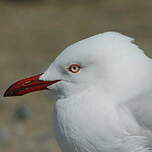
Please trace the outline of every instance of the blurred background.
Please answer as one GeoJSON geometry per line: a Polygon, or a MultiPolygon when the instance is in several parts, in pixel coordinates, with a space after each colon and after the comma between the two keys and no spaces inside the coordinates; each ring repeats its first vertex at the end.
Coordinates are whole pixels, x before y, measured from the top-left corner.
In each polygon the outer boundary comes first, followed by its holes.
{"type": "Polygon", "coordinates": [[[0,75],[0,95],[1,93],[0,102],[0,152],[60,152],[60,151],[54,139],[52,128],[52,109],[55,102],[54,100],[48,97],[47,91],[37,92],[21,97],[3,98],[2,95],[5,89],[13,82],[26,77],[43,72],[58,54],[67,46],[77,41],[90,36],[107,31],[117,31],[135,38],[138,45],[143,48],[148,56],[152,56],[152,1],[144,0],[0,0],[0,75]]]}

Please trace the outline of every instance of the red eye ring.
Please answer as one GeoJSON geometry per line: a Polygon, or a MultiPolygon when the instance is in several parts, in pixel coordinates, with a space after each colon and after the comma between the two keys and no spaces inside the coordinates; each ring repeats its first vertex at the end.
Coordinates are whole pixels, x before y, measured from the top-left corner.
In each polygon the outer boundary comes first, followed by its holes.
{"type": "Polygon", "coordinates": [[[69,66],[68,71],[73,72],[71,73],[76,73],[80,71],[81,67],[77,64],[73,64],[69,66]]]}

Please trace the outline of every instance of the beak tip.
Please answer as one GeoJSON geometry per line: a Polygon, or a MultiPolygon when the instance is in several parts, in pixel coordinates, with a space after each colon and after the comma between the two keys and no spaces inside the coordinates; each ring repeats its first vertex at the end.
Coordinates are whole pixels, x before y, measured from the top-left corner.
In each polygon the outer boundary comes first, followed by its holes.
{"type": "Polygon", "coordinates": [[[7,97],[7,94],[4,94],[3,97],[7,97]]]}
{"type": "Polygon", "coordinates": [[[15,91],[12,90],[12,87],[10,87],[4,92],[3,97],[10,97],[15,96],[19,96],[19,94],[15,91]]]}
{"type": "Polygon", "coordinates": [[[15,96],[15,94],[14,93],[9,91],[5,91],[4,95],[2,96],[6,97],[15,96]]]}

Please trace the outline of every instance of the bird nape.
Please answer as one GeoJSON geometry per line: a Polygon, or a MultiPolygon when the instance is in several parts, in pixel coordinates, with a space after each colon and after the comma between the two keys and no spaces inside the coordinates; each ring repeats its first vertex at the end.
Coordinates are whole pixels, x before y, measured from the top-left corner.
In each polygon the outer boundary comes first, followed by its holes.
{"type": "Polygon", "coordinates": [[[55,90],[57,99],[54,109],[53,125],[56,139],[63,152],[143,152],[151,152],[152,146],[151,139],[152,141],[152,122],[151,118],[152,112],[152,92],[151,78],[152,72],[152,60],[144,54],[144,53],[138,46],[133,43],[133,39],[131,38],[116,32],[105,32],[80,41],[68,47],[58,56],[44,73],[21,80],[10,86],[6,91],[4,95],[5,97],[12,96],[20,96],[35,91],[46,90],[55,90]]]}

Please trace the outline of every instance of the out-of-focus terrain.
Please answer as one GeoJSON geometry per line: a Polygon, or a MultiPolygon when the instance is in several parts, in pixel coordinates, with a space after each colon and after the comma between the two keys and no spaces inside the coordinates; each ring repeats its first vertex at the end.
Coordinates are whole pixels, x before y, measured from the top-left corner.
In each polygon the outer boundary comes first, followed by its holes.
{"type": "MultiPolygon", "coordinates": [[[[74,42],[89,36],[106,31],[117,31],[128,35],[135,38],[138,45],[145,50],[147,55],[152,56],[152,1],[144,0],[66,0],[0,0],[0,79],[0,89],[1,97],[4,90],[13,82],[19,79],[43,72],[51,62],[65,47],[74,42]]],[[[6,98],[0,97],[0,152],[61,152],[55,142],[52,129],[52,108],[55,101],[51,100],[46,91],[42,92],[38,92],[19,97],[6,98]]]]}

